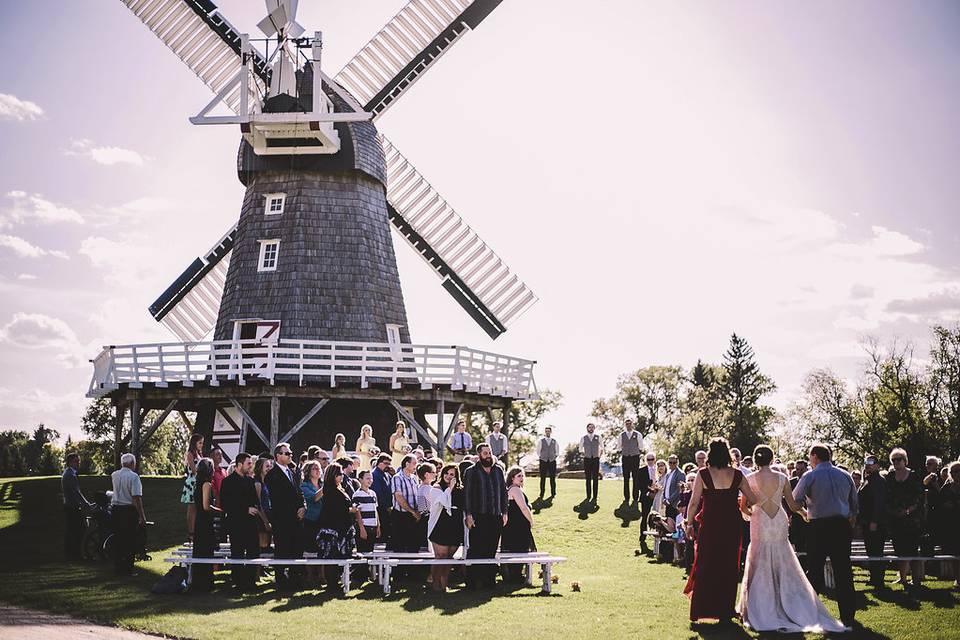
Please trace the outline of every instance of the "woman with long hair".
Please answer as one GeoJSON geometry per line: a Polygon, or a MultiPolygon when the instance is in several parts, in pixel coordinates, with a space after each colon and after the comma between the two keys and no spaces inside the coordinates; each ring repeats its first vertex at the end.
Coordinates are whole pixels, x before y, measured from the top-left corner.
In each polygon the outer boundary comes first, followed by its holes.
{"type": "Polygon", "coordinates": [[[274,459],[266,457],[259,457],[255,463],[254,472],[255,487],[259,503],[259,511],[258,532],[261,555],[269,553],[272,528],[269,520],[271,508],[270,494],[265,478],[274,465],[274,459]]]}
{"type": "MultiPolygon", "coordinates": [[[[322,509],[323,488],[321,482],[321,468],[318,460],[307,460],[301,469],[303,480],[301,484],[301,491],[303,495],[306,507],[302,527],[302,533],[303,537],[302,546],[305,551],[312,552],[317,552],[316,541],[322,509]]],[[[308,567],[306,573],[307,580],[317,583],[323,578],[323,567],[308,567]]]]}
{"type": "MultiPolygon", "coordinates": [[[[536,546],[532,533],[533,517],[528,500],[523,490],[525,476],[523,470],[518,466],[514,466],[508,471],[505,479],[508,490],[508,502],[507,521],[503,528],[501,538],[501,551],[511,553],[527,553],[536,550],[536,546]]],[[[504,566],[503,570],[506,581],[510,583],[519,583],[523,581],[522,570],[522,565],[510,564],[504,566]]]]}
{"type": "Polygon", "coordinates": [[[341,433],[337,433],[335,436],[335,441],[331,449],[330,458],[332,460],[338,460],[346,456],[347,456],[347,450],[345,444],[345,436],[341,433]]]}
{"type": "Polygon", "coordinates": [[[402,461],[404,457],[410,451],[409,447],[409,443],[406,437],[406,426],[404,421],[400,420],[396,424],[395,432],[391,436],[389,440],[390,451],[392,458],[392,467],[398,470],[402,468],[402,461]]]}
{"type": "MultiPolygon", "coordinates": [[[[436,483],[432,488],[430,514],[428,522],[428,539],[432,545],[436,558],[452,558],[464,542],[464,494],[458,465],[448,464],[442,468],[436,483]]],[[[447,588],[451,569],[451,565],[431,565],[432,587],[435,591],[443,592],[447,588]]]]}
{"type": "Polygon", "coordinates": [[[739,492],[743,493],[750,505],[756,502],[755,495],[739,470],[731,468],[732,458],[726,438],[713,438],[708,449],[707,466],[698,471],[688,509],[687,538],[695,541],[694,563],[684,591],[691,599],[690,618],[693,622],[702,619],[715,619],[729,623],[736,615],[735,609],[739,576],[742,529],[739,500],[739,492]],[[700,525],[695,535],[693,524],[694,519],[700,525]]]}
{"type": "Polygon", "coordinates": [[[355,545],[355,527],[358,511],[352,504],[350,499],[343,488],[344,475],[341,466],[337,463],[331,463],[327,468],[323,483],[323,503],[318,523],[317,546],[318,557],[338,559],[348,558],[352,555],[355,545]]]}
{"type": "Polygon", "coordinates": [[[373,452],[376,448],[376,441],[373,435],[372,425],[364,424],[360,430],[360,436],[357,441],[355,451],[360,460],[358,471],[372,471],[373,452]]]}
{"type": "Polygon", "coordinates": [[[204,435],[200,433],[193,433],[190,438],[188,447],[184,455],[185,479],[181,496],[181,503],[187,505],[187,521],[188,539],[193,541],[197,510],[195,496],[197,462],[203,457],[204,435]]]}
{"type": "MultiPolygon", "coordinates": [[[[221,509],[215,505],[212,483],[214,470],[214,462],[209,458],[201,458],[196,462],[195,469],[196,488],[194,498],[196,513],[194,542],[192,554],[194,558],[212,558],[219,542],[214,530],[214,514],[222,513],[221,509]]],[[[193,564],[192,571],[191,590],[199,592],[210,591],[213,586],[213,564],[193,564]]]]}

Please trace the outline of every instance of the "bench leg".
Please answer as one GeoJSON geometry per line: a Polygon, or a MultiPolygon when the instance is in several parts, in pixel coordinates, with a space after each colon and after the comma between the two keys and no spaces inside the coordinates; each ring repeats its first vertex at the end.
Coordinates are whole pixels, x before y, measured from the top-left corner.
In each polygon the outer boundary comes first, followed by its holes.
{"type": "Polygon", "coordinates": [[[349,594],[350,588],[350,564],[344,564],[342,572],[342,581],[343,591],[345,596],[349,594]]]}
{"type": "Polygon", "coordinates": [[[551,593],[551,573],[552,565],[548,563],[541,564],[542,569],[543,583],[542,592],[547,594],[551,593]]]}
{"type": "Polygon", "coordinates": [[[527,564],[527,573],[526,582],[527,586],[533,586],[534,584],[533,570],[535,565],[533,564],[527,564]]]}
{"type": "Polygon", "coordinates": [[[391,566],[388,564],[383,564],[382,567],[383,573],[382,582],[383,590],[385,595],[389,595],[391,591],[390,581],[391,573],[391,566]]]}
{"type": "Polygon", "coordinates": [[[828,558],[824,566],[824,585],[826,588],[833,589],[835,586],[834,574],[831,562],[828,558]]]}

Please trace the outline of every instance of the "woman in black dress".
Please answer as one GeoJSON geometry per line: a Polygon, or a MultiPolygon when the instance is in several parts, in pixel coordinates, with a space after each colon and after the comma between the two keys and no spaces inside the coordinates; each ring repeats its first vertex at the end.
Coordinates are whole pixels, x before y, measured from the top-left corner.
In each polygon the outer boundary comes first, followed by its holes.
{"type": "MultiPolygon", "coordinates": [[[[194,558],[212,558],[219,542],[214,530],[214,514],[223,512],[214,503],[212,487],[212,481],[214,468],[213,461],[209,458],[201,458],[196,464],[196,489],[194,493],[194,503],[196,507],[196,513],[194,525],[194,542],[192,554],[194,558]]],[[[202,592],[209,592],[213,586],[213,564],[193,564],[192,569],[191,591],[202,592]]]]}
{"type": "MultiPolygon", "coordinates": [[[[463,514],[464,494],[460,479],[459,467],[452,463],[443,467],[436,484],[432,489],[430,514],[428,524],[428,539],[432,544],[436,558],[452,558],[464,542],[464,518],[463,514]]],[[[447,589],[451,565],[432,565],[431,569],[433,590],[443,592],[447,589]]]]}
{"type": "MultiPolygon", "coordinates": [[[[922,503],[924,490],[922,482],[918,474],[908,467],[907,452],[901,448],[894,448],[890,454],[890,460],[894,470],[886,475],[887,499],[887,506],[890,528],[890,535],[896,555],[903,557],[914,557],[918,555],[922,528],[922,503]]],[[[907,585],[908,571],[911,575],[913,586],[919,586],[922,578],[922,561],[900,561],[899,566],[899,578],[896,584],[907,585]]]]}
{"type": "MultiPolygon", "coordinates": [[[[502,530],[500,552],[517,553],[524,553],[535,551],[536,547],[531,530],[533,519],[528,500],[523,491],[524,477],[523,469],[515,465],[507,472],[506,481],[508,492],[508,504],[507,521],[502,530]]],[[[513,564],[503,566],[504,578],[506,582],[519,583],[523,581],[523,565],[513,564]]]]}
{"type": "MultiPolygon", "coordinates": [[[[938,537],[942,546],[943,553],[947,555],[960,555],[960,512],[960,461],[951,463],[948,467],[948,478],[941,488],[938,497],[938,508],[940,515],[938,537]]],[[[954,590],[960,589],[960,560],[954,560],[954,590]]]]}
{"type": "Polygon", "coordinates": [[[326,470],[323,486],[322,509],[319,516],[317,538],[317,550],[319,558],[342,559],[352,557],[355,545],[355,530],[354,523],[358,521],[356,509],[343,489],[342,484],[344,478],[341,466],[336,463],[331,463],[326,470]]]}

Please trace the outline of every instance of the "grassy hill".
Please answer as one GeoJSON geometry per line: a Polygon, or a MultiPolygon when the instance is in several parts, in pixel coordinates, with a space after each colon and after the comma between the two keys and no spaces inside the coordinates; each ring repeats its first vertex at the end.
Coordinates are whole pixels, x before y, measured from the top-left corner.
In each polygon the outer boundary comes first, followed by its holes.
{"type": "MultiPolygon", "coordinates": [[[[689,624],[687,599],[682,595],[682,569],[635,556],[638,523],[619,520],[612,511],[620,502],[620,482],[601,481],[599,512],[582,515],[575,511],[583,492],[581,481],[560,479],[556,503],[536,514],[534,532],[539,548],[570,558],[555,569],[561,580],[551,596],[541,596],[538,588],[499,588],[487,593],[456,591],[440,597],[421,589],[399,589],[386,599],[377,586],[365,585],[343,598],[319,591],[300,592],[290,597],[278,597],[271,587],[256,595],[238,596],[226,587],[208,595],[152,596],[150,586],[168,569],[165,552],[183,540],[186,520],[180,500],[180,478],[144,477],[145,502],[148,518],[158,523],[148,532],[152,562],[139,564],[141,576],[124,581],[115,577],[108,563],[63,564],[62,559],[62,518],[58,478],[0,479],[0,547],[2,554],[0,600],[160,634],[196,639],[250,638],[395,638],[402,634],[440,633],[443,637],[475,637],[481,628],[491,629],[497,638],[655,638],[659,640],[695,638],[755,638],[741,628],[721,629],[711,624],[689,624]],[[580,593],[571,590],[574,580],[582,585],[580,593]]],[[[862,609],[858,617],[866,629],[858,637],[941,640],[960,637],[960,595],[951,591],[948,582],[932,582],[915,597],[897,588],[878,595],[864,586],[865,574],[858,571],[857,582],[862,609]]],[[[109,487],[109,478],[83,477],[80,484],[87,493],[109,487]]],[[[831,613],[837,614],[834,601],[826,601],[831,613]]]]}

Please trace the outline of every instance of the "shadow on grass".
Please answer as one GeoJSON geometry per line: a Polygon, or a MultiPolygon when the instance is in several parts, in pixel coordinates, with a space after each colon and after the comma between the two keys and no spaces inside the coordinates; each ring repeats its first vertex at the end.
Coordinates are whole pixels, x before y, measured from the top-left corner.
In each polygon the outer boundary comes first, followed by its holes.
{"type": "Polygon", "coordinates": [[[532,512],[535,514],[539,514],[542,510],[552,508],[554,499],[554,496],[551,496],[547,498],[541,498],[539,497],[532,502],[531,505],[532,512]]]}
{"type": "Polygon", "coordinates": [[[928,602],[938,609],[954,609],[958,603],[958,594],[949,590],[931,589],[923,587],[908,589],[890,588],[875,589],[872,593],[874,598],[883,603],[893,604],[898,607],[910,610],[920,610],[922,602],[928,602]]]}
{"type": "Polygon", "coordinates": [[[585,499],[573,508],[573,512],[578,513],[578,518],[581,520],[587,520],[590,514],[597,513],[600,508],[595,502],[585,499]]]}
{"type": "Polygon", "coordinates": [[[621,528],[629,528],[632,522],[638,521],[642,518],[642,514],[639,505],[635,503],[628,503],[625,501],[613,511],[614,516],[621,520],[621,528]]]}

